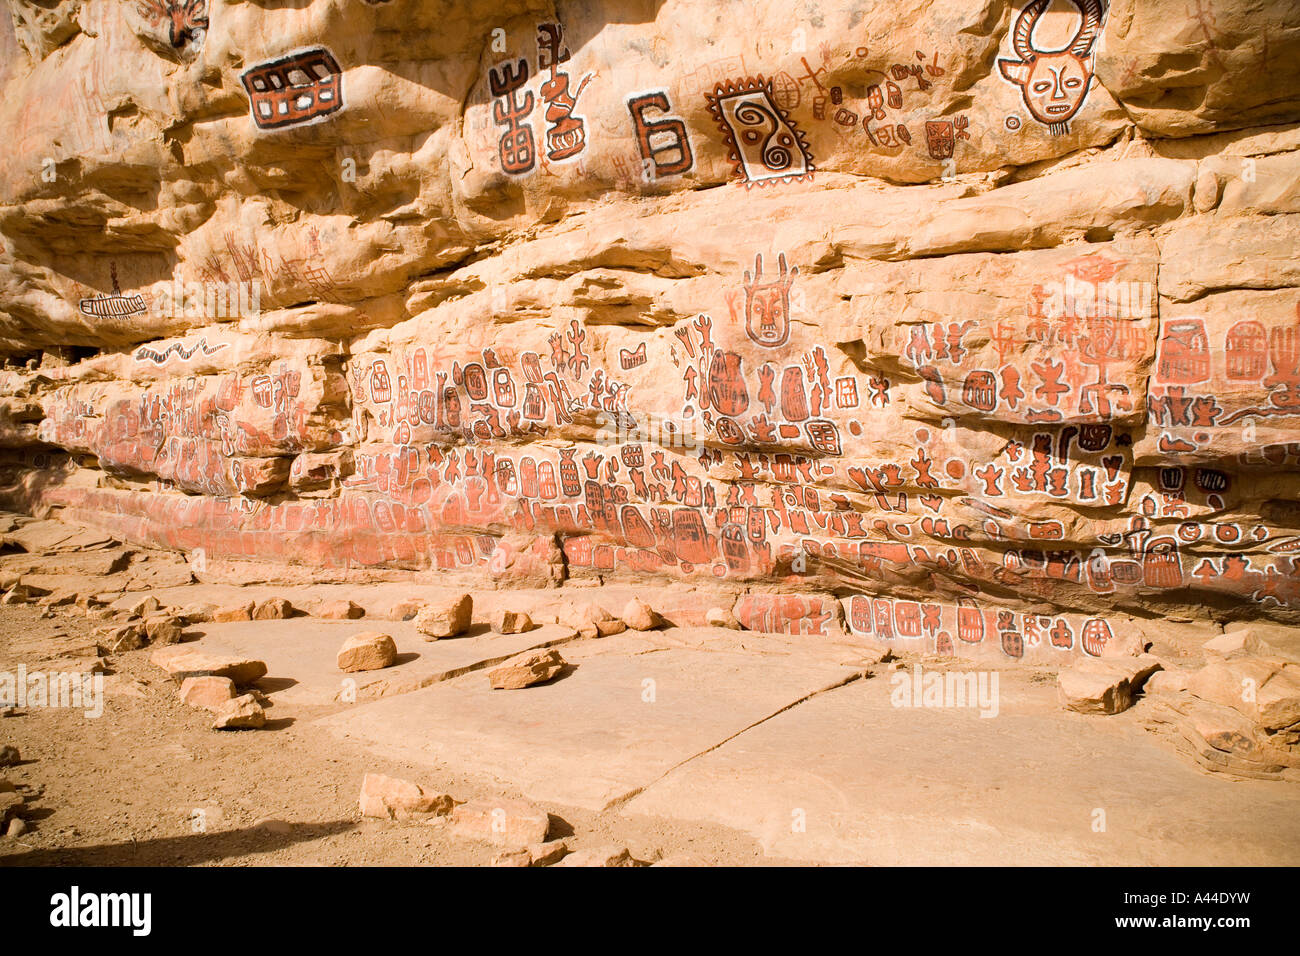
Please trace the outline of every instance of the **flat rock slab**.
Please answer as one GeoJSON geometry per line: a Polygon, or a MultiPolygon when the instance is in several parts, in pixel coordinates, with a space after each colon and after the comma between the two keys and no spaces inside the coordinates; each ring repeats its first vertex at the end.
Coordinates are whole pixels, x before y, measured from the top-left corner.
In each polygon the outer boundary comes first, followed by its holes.
{"type": "Polygon", "coordinates": [[[548,683],[508,693],[492,690],[485,674],[473,674],[411,694],[358,707],[317,721],[330,731],[392,758],[433,765],[448,771],[489,777],[537,802],[600,810],[651,784],[674,767],[813,692],[852,677],[856,670],[827,662],[667,646],[649,634],[627,633],[607,638],[569,643],[562,652],[573,669],[548,683]]]}
{"type": "Polygon", "coordinates": [[[22,520],[18,527],[6,533],[6,537],[30,553],[65,552],[110,547],[117,543],[116,539],[98,530],[83,528],[53,519],[22,520]]]}
{"type": "Polygon", "coordinates": [[[551,625],[516,635],[497,635],[480,626],[471,634],[427,643],[410,622],[378,622],[365,620],[329,620],[302,618],[199,624],[186,633],[202,632],[201,640],[178,646],[258,658],[268,664],[268,675],[259,686],[275,700],[310,705],[328,704],[344,700],[346,691],[354,688],[357,702],[413,691],[510,658],[532,648],[564,643],[574,635],[572,629],[551,625]],[[344,642],[353,635],[375,630],[378,623],[397,645],[396,664],[380,670],[346,673],[337,668],[337,653],[344,642]]]}
{"type": "Polygon", "coordinates": [[[751,833],[770,855],[793,860],[880,865],[1295,865],[1300,862],[1300,824],[1294,784],[1223,781],[1197,771],[1161,739],[1139,728],[1140,703],[1128,713],[1102,719],[1059,711],[1054,683],[1032,681],[1025,671],[1003,671],[998,717],[981,718],[975,709],[894,708],[888,672],[812,698],[671,773],[625,806],[624,812],[716,823],[751,833]],[[1094,832],[1098,811],[1104,812],[1105,832],[1094,832]]]}

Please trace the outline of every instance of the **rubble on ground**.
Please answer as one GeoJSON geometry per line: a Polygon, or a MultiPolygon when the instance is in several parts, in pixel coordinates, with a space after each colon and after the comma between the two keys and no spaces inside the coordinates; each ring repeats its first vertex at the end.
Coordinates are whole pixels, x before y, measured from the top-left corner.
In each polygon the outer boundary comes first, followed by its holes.
{"type": "Polygon", "coordinates": [[[488,672],[488,678],[492,689],[522,689],[551,680],[565,668],[566,662],[556,649],[546,648],[527,652],[517,656],[494,668],[488,672]]]}
{"type": "Polygon", "coordinates": [[[379,632],[365,632],[349,637],[338,652],[336,662],[340,671],[353,672],[377,670],[389,667],[396,661],[397,653],[396,644],[390,635],[379,632]]]}
{"type": "Polygon", "coordinates": [[[426,602],[416,615],[414,621],[415,628],[428,640],[435,640],[457,636],[469,629],[472,617],[473,601],[469,594],[461,594],[452,597],[426,602]]]}

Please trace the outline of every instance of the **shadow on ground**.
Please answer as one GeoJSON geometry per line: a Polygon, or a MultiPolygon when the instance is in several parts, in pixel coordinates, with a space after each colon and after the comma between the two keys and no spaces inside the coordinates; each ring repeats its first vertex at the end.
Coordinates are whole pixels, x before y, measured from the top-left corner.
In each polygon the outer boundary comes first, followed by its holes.
{"type": "Polygon", "coordinates": [[[252,853],[265,853],[346,832],[359,826],[355,821],[339,820],[320,824],[296,824],[289,833],[276,833],[260,827],[161,838],[107,845],[35,850],[0,857],[0,867],[45,866],[193,866],[252,853]]]}

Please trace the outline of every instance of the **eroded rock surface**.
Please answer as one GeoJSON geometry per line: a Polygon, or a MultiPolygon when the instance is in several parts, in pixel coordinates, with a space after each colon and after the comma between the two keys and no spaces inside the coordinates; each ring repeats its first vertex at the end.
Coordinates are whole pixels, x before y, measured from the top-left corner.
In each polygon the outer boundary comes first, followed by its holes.
{"type": "Polygon", "coordinates": [[[0,8],[0,354],[0,506],[91,524],[125,541],[176,549],[201,580],[348,580],[410,571],[480,585],[537,587],[610,580],[758,589],[734,607],[745,626],[815,635],[855,634],[919,649],[1067,662],[1123,635],[1130,613],[1295,621],[1300,610],[1300,305],[1296,248],[1300,225],[1300,28],[1288,3],[1035,0],[957,6],[923,0],[777,5],[602,0],[581,4],[321,0],[291,5],[6,1],[0,8]]]}

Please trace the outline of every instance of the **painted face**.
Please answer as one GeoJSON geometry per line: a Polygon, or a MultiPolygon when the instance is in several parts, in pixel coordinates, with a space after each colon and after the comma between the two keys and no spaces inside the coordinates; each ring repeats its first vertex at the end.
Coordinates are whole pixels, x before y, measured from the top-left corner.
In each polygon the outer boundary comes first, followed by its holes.
{"type": "Polygon", "coordinates": [[[1016,18],[1012,33],[1012,47],[1018,59],[1000,59],[998,63],[1002,74],[1007,81],[1019,87],[1024,104],[1033,118],[1047,127],[1052,135],[1064,135],[1068,130],[1068,123],[1082,107],[1090,88],[1093,75],[1092,50],[1102,27],[1103,11],[1101,0],[1072,0],[1081,18],[1078,29],[1066,49],[1046,50],[1035,47],[1034,33],[1040,19],[1051,4],[1051,0],[1032,0],[1016,18]]]}
{"type": "Polygon", "coordinates": [[[758,289],[750,289],[747,298],[747,321],[752,337],[764,344],[779,345],[784,341],[788,320],[788,300],[783,289],[777,286],[771,285],[758,289]]]}
{"type": "Polygon", "coordinates": [[[779,273],[776,278],[763,282],[762,256],[757,256],[754,273],[745,272],[746,307],[745,312],[746,332],[751,340],[762,346],[775,348],[785,344],[789,337],[789,290],[799,269],[787,269],[785,258],[783,253],[779,258],[779,273]]]}
{"type": "Polygon", "coordinates": [[[1026,107],[1035,119],[1046,125],[1069,121],[1083,105],[1092,77],[1091,66],[1081,58],[1068,52],[1051,54],[1038,54],[1032,62],[1022,87],[1022,94],[1026,107]]]}

